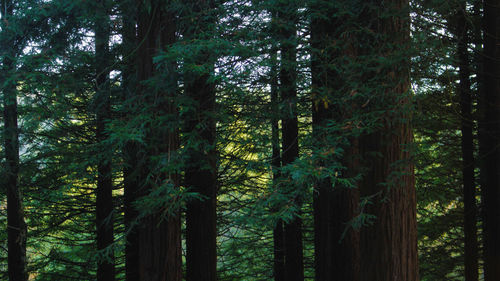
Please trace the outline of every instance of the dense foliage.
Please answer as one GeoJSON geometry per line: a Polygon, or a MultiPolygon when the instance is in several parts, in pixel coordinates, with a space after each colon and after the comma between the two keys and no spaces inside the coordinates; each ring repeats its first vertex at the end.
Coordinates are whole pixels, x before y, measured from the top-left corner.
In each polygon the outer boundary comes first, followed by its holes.
{"type": "MultiPolygon", "coordinates": [[[[480,98],[483,72],[483,7],[478,0],[347,1],[299,0],[246,1],[114,0],[2,0],[0,27],[1,93],[3,104],[2,188],[0,192],[0,223],[7,230],[7,201],[13,173],[8,142],[18,134],[18,184],[26,226],[26,270],[29,280],[96,280],[106,264],[117,280],[128,280],[133,239],[141,245],[138,254],[145,255],[147,241],[167,241],[168,255],[179,245],[177,275],[190,276],[193,247],[202,247],[191,237],[212,237],[216,244],[216,256],[209,245],[199,252],[216,261],[216,280],[270,280],[277,277],[280,264],[278,238],[290,244],[290,232],[300,236],[295,245],[302,261],[304,280],[315,280],[315,244],[317,240],[319,190],[349,190],[344,195],[332,194],[327,204],[351,210],[336,226],[341,235],[338,243],[357,243],[352,260],[371,253],[365,249],[384,245],[370,245],[368,232],[379,233],[380,208],[395,198],[392,192],[402,185],[416,190],[420,280],[466,280],[465,244],[472,242],[464,230],[463,149],[463,124],[469,121],[473,134],[472,152],[474,176],[474,208],[481,209],[479,174],[485,151],[479,149],[480,98]],[[464,64],[468,70],[471,116],[465,121],[461,96],[464,64]],[[402,138],[393,154],[383,150],[391,135],[402,138]],[[461,15],[465,21],[465,36],[459,32],[461,15]],[[461,41],[469,60],[461,61],[461,41]],[[387,166],[389,171],[371,170],[373,166],[387,166]],[[112,235],[109,244],[101,235],[112,235]],[[371,180],[380,173],[384,180],[371,180]],[[416,182],[413,188],[413,164],[416,182]]],[[[8,280],[8,234],[0,231],[0,279],[8,280]]],[[[474,270],[483,275],[482,246],[474,270]]],[[[482,219],[474,217],[473,226],[482,234],[482,219]]],[[[474,244],[484,239],[474,231],[474,244]]],[[[417,232],[402,222],[409,230],[408,238],[417,232]]],[[[411,206],[402,208],[412,218],[411,206]]]]}

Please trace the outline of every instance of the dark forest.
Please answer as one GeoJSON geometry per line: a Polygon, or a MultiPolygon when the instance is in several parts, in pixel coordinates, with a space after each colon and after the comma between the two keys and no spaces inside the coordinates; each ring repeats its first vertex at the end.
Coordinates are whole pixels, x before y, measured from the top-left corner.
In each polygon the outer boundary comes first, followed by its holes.
{"type": "Polygon", "coordinates": [[[286,281],[500,281],[500,0],[65,0],[0,0],[0,132],[0,253],[0,280],[197,281],[263,280],[286,281]]]}

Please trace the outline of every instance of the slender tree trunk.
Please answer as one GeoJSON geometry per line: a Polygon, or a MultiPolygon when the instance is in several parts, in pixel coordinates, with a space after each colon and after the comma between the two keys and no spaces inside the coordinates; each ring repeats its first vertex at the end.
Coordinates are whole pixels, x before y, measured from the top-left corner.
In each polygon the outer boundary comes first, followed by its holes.
{"type": "MultiPolygon", "coordinates": [[[[167,89],[163,91],[148,87],[144,82],[154,77],[156,67],[152,59],[161,49],[175,42],[175,16],[168,11],[167,4],[159,0],[151,0],[146,3],[140,0],[138,1],[137,32],[139,45],[137,52],[137,72],[139,84],[138,90],[148,109],[154,112],[154,117],[164,121],[167,115],[175,114],[175,106],[172,102],[176,87],[176,81],[167,81],[167,89]]],[[[137,229],[139,249],[138,253],[139,281],[181,281],[181,250],[179,210],[170,210],[164,218],[161,210],[153,210],[153,214],[141,215],[137,229]]],[[[152,158],[156,156],[164,157],[177,150],[179,145],[177,129],[163,126],[159,123],[151,122],[156,126],[146,128],[146,147],[142,148],[145,152],[144,166],[140,168],[141,184],[139,193],[143,196],[147,196],[154,188],[165,188],[166,183],[178,187],[179,183],[178,176],[175,172],[164,173],[159,165],[164,165],[152,158]]],[[[171,158],[167,157],[167,167],[171,158]]],[[[175,65],[168,70],[175,70],[175,65]]],[[[165,206],[166,209],[172,206],[165,206]]]]}
{"type": "MultiPolygon", "coordinates": [[[[186,281],[216,281],[216,209],[217,177],[215,141],[216,133],[216,128],[214,116],[215,110],[215,84],[209,80],[214,70],[214,58],[210,55],[211,50],[203,49],[193,54],[193,58],[185,63],[191,65],[200,65],[205,66],[207,70],[202,73],[196,73],[188,70],[185,74],[185,95],[193,101],[189,116],[186,122],[185,136],[190,139],[189,143],[196,143],[196,147],[189,147],[185,173],[185,185],[193,192],[200,194],[203,198],[190,200],[187,204],[186,218],[187,274],[186,281]]],[[[212,0],[189,0],[185,2],[189,13],[186,17],[189,25],[185,30],[184,37],[187,41],[199,39],[206,36],[205,32],[211,32],[210,27],[213,23],[212,16],[214,5],[212,0]]]]}
{"type": "MultiPolygon", "coordinates": [[[[280,92],[284,111],[282,117],[282,163],[283,167],[294,162],[299,155],[298,136],[297,99],[296,80],[297,82],[297,71],[296,54],[297,43],[296,32],[297,10],[293,1],[285,5],[279,4],[277,15],[278,27],[278,36],[280,45],[281,57],[281,66],[279,74],[280,82],[280,92]]],[[[294,281],[304,280],[303,250],[302,239],[302,219],[297,216],[290,221],[284,224],[285,262],[285,280],[294,281]]],[[[302,200],[300,197],[301,190],[296,189],[291,180],[290,184],[285,192],[290,194],[293,203],[298,210],[301,210],[302,200]]]]}
{"type": "Polygon", "coordinates": [[[376,100],[372,100],[373,105],[385,111],[375,132],[362,138],[361,147],[365,158],[363,164],[367,165],[367,170],[360,184],[362,195],[371,197],[373,204],[365,206],[365,212],[377,216],[372,226],[362,228],[361,236],[361,281],[397,281],[401,280],[410,281],[418,280],[416,205],[413,165],[410,159],[410,145],[412,141],[412,132],[409,122],[410,115],[409,96],[409,64],[405,52],[409,40],[408,0],[390,0],[390,1],[374,1],[374,7],[385,9],[371,14],[374,19],[372,28],[376,31],[374,46],[370,52],[373,56],[375,51],[380,52],[379,56],[383,56],[393,59],[398,59],[397,63],[387,64],[379,63],[379,70],[374,74],[379,81],[376,100]],[[385,11],[391,15],[382,17],[385,11]]]}
{"type": "MultiPolygon", "coordinates": [[[[138,197],[139,181],[138,173],[140,165],[139,160],[139,146],[137,142],[133,141],[127,141],[124,146],[123,151],[124,165],[123,169],[124,181],[124,222],[126,230],[125,261],[125,281],[139,281],[139,248],[138,235],[136,227],[136,221],[138,216],[138,212],[133,204],[138,197]]],[[[127,0],[121,2],[121,9],[123,21],[122,37],[123,43],[123,59],[124,63],[122,68],[123,114],[122,119],[129,120],[136,114],[133,105],[136,99],[135,82],[135,67],[136,29],[136,12],[135,0],[127,0]]]]}
{"type": "MultiPolygon", "coordinates": [[[[270,74],[271,78],[270,82],[271,90],[271,108],[272,114],[271,121],[272,137],[271,141],[272,145],[272,156],[271,165],[273,173],[273,184],[274,188],[278,188],[278,182],[281,175],[279,171],[281,167],[280,142],[279,129],[279,118],[276,114],[278,111],[278,104],[279,100],[278,91],[278,75],[277,68],[278,64],[276,51],[273,49],[271,56],[271,72],[270,74]]],[[[279,218],[273,230],[274,261],[273,270],[274,281],[285,281],[284,271],[285,273],[284,264],[284,238],[283,221],[279,218]]]]}
{"type": "MultiPolygon", "coordinates": [[[[96,16],[95,27],[96,73],[97,77],[96,82],[96,136],[100,146],[109,137],[105,130],[107,121],[111,116],[109,89],[109,52],[108,48],[109,42],[109,21],[106,9],[106,4],[104,0],[98,0],[96,3],[96,16]]],[[[99,154],[101,157],[97,166],[98,176],[97,174],[96,208],[97,246],[98,252],[112,245],[114,240],[113,231],[113,209],[111,160],[107,150],[99,154]]],[[[115,279],[114,256],[111,250],[109,254],[104,255],[102,259],[99,259],[97,267],[97,281],[111,281],[115,279]]]]}
{"type": "MultiPolygon", "coordinates": [[[[24,281],[28,278],[26,266],[26,249],[27,227],[24,220],[24,212],[22,202],[22,197],[19,182],[19,136],[18,138],[16,79],[12,77],[15,73],[15,65],[14,60],[16,53],[13,45],[14,43],[10,28],[5,23],[2,27],[2,32],[4,36],[3,53],[3,72],[4,78],[2,82],[3,96],[4,138],[5,168],[5,187],[7,195],[7,223],[8,245],[8,275],[10,281],[24,281]]],[[[13,14],[13,5],[12,1],[6,0],[1,1],[2,17],[2,22],[7,23],[13,14]]]]}
{"type": "Polygon", "coordinates": [[[484,265],[485,281],[500,280],[500,244],[498,238],[500,234],[500,185],[500,71],[500,0],[484,0],[484,52],[483,61],[484,67],[483,76],[483,85],[481,93],[480,108],[482,114],[482,118],[480,122],[480,134],[481,172],[480,176],[481,180],[483,207],[484,265]]]}
{"type": "MultiPolygon", "coordinates": [[[[340,124],[347,118],[353,104],[339,104],[346,87],[343,77],[331,68],[339,56],[347,56],[350,50],[336,51],[331,46],[335,44],[348,46],[348,42],[338,42],[349,38],[340,38],[339,34],[345,31],[337,29],[344,27],[346,19],[335,18],[329,15],[338,14],[319,3],[310,7],[313,12],[323,16],[313,17],[311,22],[312,70],[313,106],[313,136],[316,142],[318,157],[335,158],[334,151],[342,144],[342,139],[349,137],[338,132],[332,132],[327,123],[333,122],[340,124]]],[[[348,223],[356,216],[358,210],[359,191],[351,186],[343,186],[337,183],[334,188],[331,177],[320,181],[316,184],[313,201],[314,214],[315,252],[315,280],[321,281],[338,280],[348,280],[355,281],[359,280],[359,232],[349,227],[348,223]]],[[[351,137],[348,145],[342,145],[344,150],[343,163],[347,168],[341,177],[355,177],[358,164],[355,159],[359,156],[357,140],[351,137]]],[[[325,165],[326,160],[319,163],[320,168],[325,165]]]]}
{"type": "Polygon", "coordinates": [[[458,9],[456,32],[458,43],[459,73],[460,81],[459,92],[461,111],[461,129],[462,133],[461,142],[463,169],[462,167],[463,179],[464,217],[464,239],[465,250],[464,254],[465,262],[465,281],[478,281],[478,253],[477,230],[477,213],[475,183],[474,170],[475,166],[474,159],[473,127],[472,110],[472,102],[470,84],[470,69],[468,47],[468,29],[466,10],[463,5],[458,9]]]}

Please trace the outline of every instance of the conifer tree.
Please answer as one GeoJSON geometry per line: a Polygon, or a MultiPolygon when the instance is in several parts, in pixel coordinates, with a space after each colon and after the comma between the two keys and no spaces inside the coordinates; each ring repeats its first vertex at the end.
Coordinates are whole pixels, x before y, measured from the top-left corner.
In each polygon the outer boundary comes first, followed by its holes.
{"type": "MultiPolygon", "coordinates": [[[[276,11],[277,28],[276,33],[281,55],[279,75],[280,85],[279,90],[281,102],[283,106],[282,123],[282,164],[283,168],[289,167],[299,156],[298,131],[297,102],[297,61],[296,63],[297,47],[296,26],[298,19],[298,7],[296,1],[286,2],[279,1],[275,7],[276,11]]],[[[290,201],[297,214],[291,220],[284,223],[284,275],[286,280],[303,280],[304,276],[302,226],[302,222],[300,217],[302,201],[302,188],[294,183],[290,178],[282,180],[284,192],[290,197],[290,201]]],[[[282,174],[286,178],[288,174],[282,174]]]]}
{"type": "MultiPolygon", "coordinates": [[[[113,251],[108,248],[112,245],[114,240],[113,231],[113,214],[112,177],[111,160],[106,152],[110,149],[102,149],[101,158],[98,162],[97,170],[96,211],[97,245],[97,250],[102,251],[107,250],[98,261],[97,274],[97,280],[104,281],[111,281],[115,280],[114,259],[113,251]]],[[[96,111],[96,138],[100,145],[104,148],[104,143],[108,137],[106,130],[106,125],[111,117],[109,80],[110,63],[108,63],[109,59],[109,17],[107,13],[108,5],[107,1],[102,1],[96,1],[95,36],[96,93],[95,103],[96,111]]]]}
{"type": "Polygon", "coordinates": [[[5,174],[4,181],[7,197],[7,222],[8,244],[8,272],[9,280],[16,281],[24,281],[28,279],[26,250],[27,228],[24,218],[24,213],[19,176],[19,139],[18,116],[17,91],[16,64],[16,57],[22,48],[18,46],[19,38],[15,29],[15,20],[13,16],[15,2],[5,0],[0,2],[2,18],[2,74],[3,114],[4,126],[3,133],[4,141],[5,165],[4,170],[5,174]]]}
{"type": "Polygon", "coordinates": [[[183,40],[189,44],[194,52],[184,60],[184,94],[190,101],[189,111],[185,114],[185,126],[183,130],[184,139],[182,143],[187,143],[184,181],[185,186],[200,197],[189,200],[186,205],[186,281],[216,281],[216,205],[217,183],[217,153],[215,149],[216,132],[215,115],[215,84],[213,79],[215,58],[208,47],[213,34],[215,19],[215,2],[211,0],[194,1],[186,0],[184,4],[185,10],[182,27],[183,40]],[[202,45],[196,45],[197,41],[202,45]]]}
{"type": "Polygon", "coordinates": [[[483,63],[483,70],[482,74],[483,82],[479,104],[482,116],[479,125],[479,133],[481,165],[481,173],[480,173],[483,207],[484,259],[484,272],[486,281],[498,280],[500,277],[500,244],[497,239],[500,235],[500,210],[498,207],[500,203],[500,149],[499,145],[500,127],[500,10],[500,1],[496,0],[485,0],[483,10],[484,10],[483,29],[484,50],[482,59],[483,63]]]}
{"type": "Polygon", "coordinates": [[[468,13],[466,7],[466,3],[461,3],[457,9],[455,33],[457,40],[457,51],[459,67],[459,80],[460,78],[458,93],[460,102],[461,124],[461,144],[463,167],[462,165],[464,213],[464,235],[465,281],[474,281],[478,280],[478,253],[477,230],[477,213],[474,168],[475,170],[474,153],[474,132],[472,110],[472,96],[471,91],[469,53],[468,49],[469,39],[469,34],[468,13]]]}
{"type": "MultiPolygon", "coordinates": [[[[138,174],[135,203],[132,207],[140,207],[136,225],[134,230],[137,234],[136,242],[138,247],[136,264],[129,264],[138,267],[138,280],[163,280],[174,281],[181,280],[181,256],[180,221],[179,210],[169,205],[174,201],[169,201],[152,204],[149,198],[156,195],[165,195],[168,199],[171,189],[179,188],[178,174],[168,168],[172,160],[170,156],[178,149],[178,130],[174,127],[165,126],[167,120],[175,111],[176,106],[173,102],[177,82],[174,76],[168,77],[167,81],[161,84],[166,88],[149,85],[159,76],[157,71],[158,67],[154,61],[154,57],[162,50],[175,42],[176,23],[175,16],[170,12],[168,2],[153,0],[139,3],[137,7],[137,75],[136,100],[141,101],[143,107],[136,107],[136,112],[140,113],[139,120],[145,122],[143,143],[139,147],[139,165],[135,166],[137,170],[131,172],[138,174]],[[137,205],[141,200],[145,200],[143,204],[137,205]]],[[[168,61],[170,71],[169,75],[174,75],[175,65],[168,61]]]]}
{"type": "Polygon", "coordinates": [[[333,5],[325,1],[316,1],[310,7],[313,16],[311,21],[312,73],[312,97],[313,137],[316,145],[317,169],[326,175],[320,177],[313,193],[314,199],[315,275],[316,280],[359,280],[359,232],[348,225],[357,215],[358,209],[359,193],[352,179],[356,177],[357,160],[359,156],[357,141],[352,135],[356,129],[355,125],[351,125],[355,108],[353,98],[356,88],[349,90],[357,81],[348,81],[356,78],[349,70],[351,63],[348,58],[355,56],[353,35],[349,28],[353,20],[350,16],[340,16],[349,13],[347,6],[349,2],[340,1],[333,5]],[[338,180],[326,171],[328,169],[337,169],[344,180],[338,180]],[[336,160],[347,167],[335,167],[336,160]],[[342,155],[339,160],[338,154],[342,155]]]}
{"type": "Polygon", "coordinates": [[[386,1],[373,1],[366,5],[361,20],[366,28],[375,32],[371,40],[370,48],[364,48],[378,68],[373,74],[378,88],[374,88],[372,97],[367,97],[372,104],[366,105],[368,110],[382,114],[377,121],[377,126],[369,130],[370,134],[363,137],[360,143],[361,152],[368,167],[360,183],[361,195],[371,197],[374,205],[366,206],[366,212],[375,216],[375,220],[371,226],[363,228],[361,232],[361,280],[401,280],[414,281],[418,280],[416,215],[416,202],[413,165],[410,161],[410,146],[413,136],[409,121],[409,69],[408,58],[404,51],[408,49],[409,30],[408,15],[408,1],[404,0],[386,1]]]}

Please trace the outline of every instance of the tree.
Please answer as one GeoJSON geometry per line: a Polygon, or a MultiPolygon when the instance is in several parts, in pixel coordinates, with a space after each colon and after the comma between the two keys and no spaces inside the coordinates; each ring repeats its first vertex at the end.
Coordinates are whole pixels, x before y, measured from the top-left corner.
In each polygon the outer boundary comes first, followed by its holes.
{"type": "Polygon", "coordinates": [[[361,195],[372,199],[374,203],[364,211],[377,217],[372,225],[363,229],[361,233],[361,280],[404,280],[411,281],[418,280],[416,213],[416,204],[413,167],[410,161],[410,145],[412,141],[412,133],[409,121],[409,67],[406,53],[409,35],[408,12],[408,1],[394,1],[385,1],[383,6],[380,1],[372,1],[373,6],[367,5],[362,18],[366,28],[375,31],[375,38],[371,38],[371,49],[362,52],[375,51],[373,63],[377,65],[374,79],[376,87],[372,96],[366,97],[374,102],[368,108],[373,112],[379,112],[380,116],[376,127],[371,129],[371,133],[363,137],[359,144],[364,157],[363,162],[368,164],[360,184],[361,195]],[[369,17],[377,19],[370,22],[369,17]]]}
{"type": "MultiPolygon", "coordinates": [[[[139,160],[139,142],[136,140],[126,140],[123,146],[122,151],[124,163],[123,168],[124,203],[123,207],[124,211],[124,222],[126,230],[125,261],[125,280],[130,281],[139,280],[139,250],[138,235],[136,226],[139,213],[134,204],[139,195],[139,160]]],[[[125,0],[120,3],[120,8],[123,20],[122,31],[122,49],[123,54],[122,79],[122,114],[125,122],[129,123],[133,121],[136,114],[133,104],[137,100],[136,85],[135,67],[136,57],[135,50],[137,42],[136,33],[136,8],[134,0],[125,0]]]]}
{"type": "Polygon", "coordinates": [[[498,280],[500,277],[500,244],[497,240],[500,235],[500,211],[498,207],[500,203],[500,147],[498,146],[500,133],[500,33],[500,1],[496,0],[486,0],[483,7],[484,13],[483,25],[484,54],[482,59],[483,63],[483,85],[481,89],[480,108],[482,114],[479,125],[479,133],[481,165],[481,171],[480,175],[483,205],[484,260],[484,272],[486,281],[498,280]]]}
{"type": "MultiPolygon", "coordinates": [[[[284,281],[285,275],[284,262],[283,219],[278,219],[273,230],[273,242],[274,256],[273,273],[275,281],[284,281]]],[[[271,118],[271,136],[272,156],[271,164],[273,175],[273,185],[276,189],[279,185],[281,162],[281,154],[279,126],[279,118],[275,113],[271,118]]],[[[270,85],[271,89],[270,98],[272,112],[278,112],[279,105],[278,82],[278,74],[277,67],[278,69],[277,52],[273,48],[271,56],[270,85]]]]}
{"type": "Polygon", "coordinates": [[[182,29],[184,41],[189,43],[193,51],[190,57],[185,57],[184,68],[184,94],[190,101],[188,112],[183,114],[186,118],[183,132],[184,138],[183,142],[190,144],[186,149],[187,158],[185,165],[184,184],[192,193],[199,194],[199,198],[193,198],[187,202],[186,219],[186,281],[206,280],[204,281],[216,281],[216,206],[217,184],[217,154],[215,148],[216,126],[215,121],[215,85],[213,79],[215,59],[208,48],[209,44],[206,43],[213,35],[215,1],[210,0],[194,1],[184,1],[186,12],[183,16],[184,18],[182,29]],[[196,42],[205,42],[206,45],[197,46],[196,42]]]}
{"type": "MultiPolygon", "coordinates": [[[[137,191],[140,197],[136,199],[136,204],[143,200],[143,204],[135,205],[141,207],[137,225],[138,261],[139,280],[163,280],[174,281],[181,280],[180,210],[172,206],[173,201],[157,201],[153,205],[149,197],[162,195],[168,198],[170,193],[179,186],[178,174],[168,168],[172,161],[170,157],[179,147],[178,136],[178,131],[175,127],[161,126],[175,111],[175,105],[172,100],[176,91],[177,80],[172,77],[164,83],[165,89],[150,85],[151,80],[155,81],[158,66],[154,62],[154,58],[163,49],[174,43],[176,39],[175,33],[176,29],[175,16],[171,13],[167,4],[158,0],[153,0],[138,4],[137,25],[137,76],[138,84],[136,89],[139,100],[143,102],[144,108],[138,109],[141,114],[140,119],[147,124],[144,128],[144,143],[140,148],[141,164],[138,168],[139,182],[137,191]],[[152,111],[152,116],[146,113],[152,111]]],[[[171,62],[167,62],[170,72],[176,67],[171,62]]]]}
{"type": "Polygon", "coordinates": [[[359,232],[348,224],[356,217],[358,210],[359,193],[352,179],[356,177],[357,160],[359,156],[357,139],[353,137],[354,127],[348,124],[352,122],[355,103],[344,93],[352,93],[356,90],[348,91],[354,81],[348,81],[356,78],[349,71],[352,66],[347,58],[355,56],[352,35],[349,29],[353,19],[348,16],[341,16],[348,13],[342,1],[332,5],[325,1],[315,1],[310,7],[312,18],[311,22],[312,74],[312,83],[313,137],[315,142],[318,171],[323,174],[319,178],[314,191],[315,276],[315,280],[359,280],[359,232]],[[338,177],[322,170],[333,170],[340,171],[341,176],[338,177]],[[344,170],[341,164],[345,165],[344,170]]]}
{"type": "MultiPolygon", "coordinates": [[[[297,49],[296,26],[298,18],[298,8],[295,2],[286,3],[279,2],[276,7],[277,33],[277,38],[280,47],[281,57],[279,74],[280,84],[279,93],[283,107],[282,122],[282,151],[281,158],[283,169],[290,168],[292,163],[299,157],[298,132],[297,105],[297,66],[296,59],[297,49]]],[[[303,280],[304,276],[302,230],[302,224],[300,216],[301,202],[301,187],[295,185],[290,178],[282,180],[283,192],[289,196],[291,204],[298,214],[289,221],[284,222],[284,270],[285,280],[303,280]]],[[[285,178],[289,176],[287,173],[282,173],[285,178]]]]}
{"type": "Polygon", "coordinates": [[[467,22],[467,12],[465,2],[458,7],[455,31],[458,42],[458,46],[457,50],[459,62],[459,77],[460,81],[458,93],[460,97],[461,117],[461,143],[463,167],[462,169],[463,179],[464,223],[464,238],[465,276],[465,280],[478,280],[478,257],[477,234],[477,214],[475,184],[474,168],[475,170],[474,153],[473,124],[472,109],[472,99],[470,81],[470,69],[468,47],[469,42],[468,37],[469,25],[467,22]]]}
{"type": "Polygon", "coordinates": [[[14,5],[13,1],[5,0],[0,3],[2,8],[2,46],[3,52],[2,56],[3,72],[2,90],[3,96],[4,138],[5,164],[5,185],[7,196],[7,222],[8,244],[8,270],[9,280],[15,281],[18,280],[23,281],[28,279],[26,264],[27,262],[26,251],[27,228],[24,218],[24,211],[22,201],[21,191],[19,183],[19,136],[17,104],[17,92],[16,65],[15,61],[19,46],[18,38],[14,28],[14,19],[13,17],[14,5]],[[8,25],[10,21],[13,25],[8,25]]]}
{"type": "MultiPolygon", "coordinates": [[[[97,243],[97,250],[104,251],[103,258],[98,261],[97,274],[97,280],[104,281],[111,281],[115,279],[114,260],[113,250],[109,248],[114,243],[113,226],[113,208],[114,210],[112,191],[113,190],[112,179],[111,159],[106,152],[109,149],[102,149],[101,158],[98,162],[97,167],[96,213],[97,243]]],[[[106,1],[96,1],[95,35],[96,85],[96,140],[105,148],[104,143],[108,137],[106,130],[106,125],[111,117],[109,79],[109,73],[110,69],[109,62],[109,20],[107,12],[108,6],[106,1]]]]}

